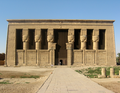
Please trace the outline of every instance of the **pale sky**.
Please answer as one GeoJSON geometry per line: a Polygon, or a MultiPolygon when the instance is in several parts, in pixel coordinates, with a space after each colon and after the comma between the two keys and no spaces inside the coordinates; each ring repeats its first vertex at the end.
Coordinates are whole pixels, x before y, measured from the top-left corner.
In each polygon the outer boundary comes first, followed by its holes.
{"type": "Polygon", "coordinates": [[[111,20],[115,20],[114,25],[115,36],[116,54],[119,53],[120,53],[120,40],[119,42],[120,36],[120,0],[0,0],[0,53],[5,53],[6,49],[7,28],[8,22],[5,20],[8,19],[95,19],[102,20],[100,19],[111,20]]]}

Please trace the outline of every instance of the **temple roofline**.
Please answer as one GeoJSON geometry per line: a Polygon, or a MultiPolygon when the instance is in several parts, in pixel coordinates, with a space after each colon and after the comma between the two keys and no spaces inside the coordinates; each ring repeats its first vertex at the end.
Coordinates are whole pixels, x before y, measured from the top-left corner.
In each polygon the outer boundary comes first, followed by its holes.
{"type": "Polygon", "coordinates": [[[116,20],[88,20],[74,19],[7,19],[8,22],[13,23],[21,23],[24,22],[24,23],[28,22],[26,23],[31,22],[36,22],[34,23],[43,22],[61,22],[59,23],[64,22],[74,22],[87,23],[92,23],[90,22],[95,23],[112,23],[116,20]]]}

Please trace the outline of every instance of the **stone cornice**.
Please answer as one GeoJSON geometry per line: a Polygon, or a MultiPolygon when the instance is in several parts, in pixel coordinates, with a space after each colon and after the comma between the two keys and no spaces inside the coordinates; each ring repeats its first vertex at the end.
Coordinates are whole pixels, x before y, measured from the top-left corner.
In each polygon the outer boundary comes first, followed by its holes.
{"type": "Polygon", "coordinates": [[[112,23],[116,20],[87,20],[73,19],[8,19],[6,20],[10,23],[112,23]]]}

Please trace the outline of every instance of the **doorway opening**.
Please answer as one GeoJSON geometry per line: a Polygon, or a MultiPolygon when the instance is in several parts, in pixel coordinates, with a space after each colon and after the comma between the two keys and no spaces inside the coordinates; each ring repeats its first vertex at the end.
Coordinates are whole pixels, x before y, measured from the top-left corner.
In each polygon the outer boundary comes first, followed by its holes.
{"type": "Polygon", "coordinates": [[[64,64],[63,63],[63,60],[60,60],[60,65],[64,64]]]}
{"type": "Polygon", "coordinates": [[[66,43],[68,42],[67,37],[68,39],[68,29],[54,29],[54,33],[55,39],[54,38],[56,45],[55,58],[55,65],[60,65],[61,62],[61,65],[67,65],[67,56],[66,43]]]}

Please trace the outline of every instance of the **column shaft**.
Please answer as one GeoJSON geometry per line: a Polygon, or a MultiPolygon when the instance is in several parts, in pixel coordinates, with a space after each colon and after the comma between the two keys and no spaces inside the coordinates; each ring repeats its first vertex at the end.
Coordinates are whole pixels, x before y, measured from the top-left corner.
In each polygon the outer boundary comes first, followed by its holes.
{"type": "Polygon", "coordinates": [[[72,59],[73,55],[72,57],[73,49],[72,51],[73,46],[72,45],[74,44],[70,43],[66,43],[67,55],[67,65],[70,66],[71,66],[72,60],[72,59]]]}
{"type": "Polygon", "coordinates": [[[55,50],[53,50],[53,67],[55,63],[55,50]]]}
{"type": "Polygon", "coordinates": [[[86,49],[86,42],[81,42],[81,50],[86,49]]]}
{"type": "Polygon", "coordinates": [[[40,49],[40,45],[39,47],[40,43],[38,42],[36,42],[36,50],[39,50],[40,49]]]}
{"type": "Polygon", "coordinates": [[[23,50],[25,51],[24,62],[23,64],[26,65],[27,61],[27,42],[23,42],[23,50]]]}
{"type": "Polygon", "coordinates": [[[23,33],[22,38],[23,44],[24,56],[24,61],[23,65],[26,65],[27,63],[27,55],[28,43],[29,38],[28,35],[28,29],[24,28],[26,29],[23,29],[23,33]]]}
{"type": "Polygon", "coordinates": [[[53,53],[52,52],[54,51],[50,50],[50,65],[53,65],[53,53]]]}
{"type": "Polygon", "coordinates": [[[98,49],[98,42],[93,42],[93,49],[96,50],[98,49]]]}
{"type": "Polygon", "coordinates": [[[72,49],[68,49],[67,52],[67,65],[70,66],[71,66],[72,60],[72,49]]]}

